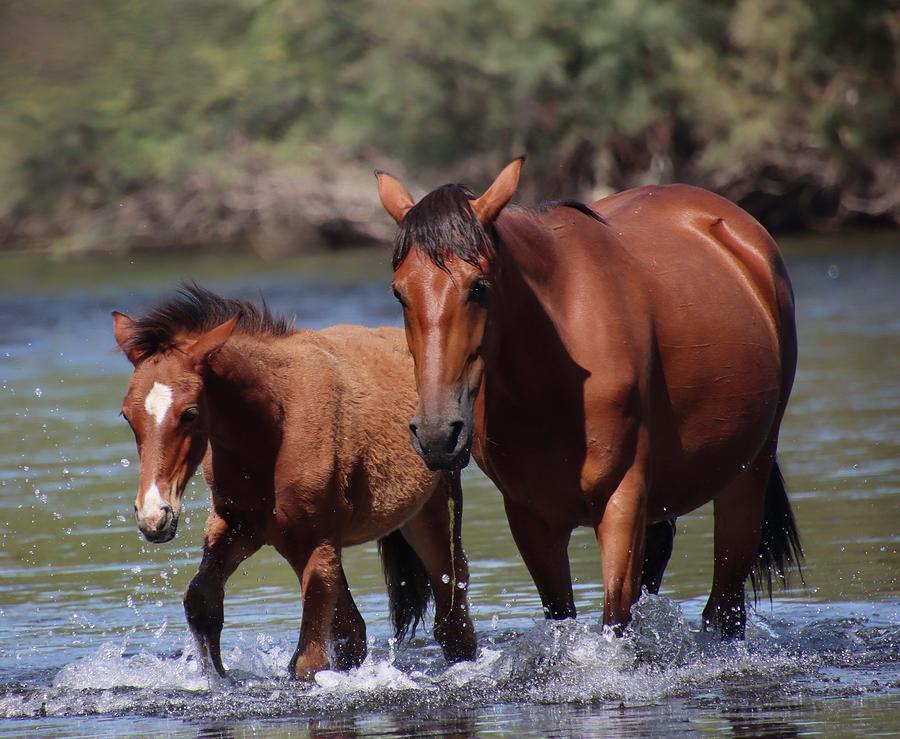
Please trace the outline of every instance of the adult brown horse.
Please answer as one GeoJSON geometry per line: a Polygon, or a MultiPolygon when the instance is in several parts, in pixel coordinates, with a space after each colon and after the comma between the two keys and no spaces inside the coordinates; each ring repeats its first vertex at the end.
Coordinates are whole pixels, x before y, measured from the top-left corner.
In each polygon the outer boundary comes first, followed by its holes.
{"type": "Polygon", "coordinates": [[[187,285],[171,300],[138,319],[114,312],[114,332],[118,344],[135,367],[121,411],[134,432],[141,461],[140,483],[135,503],[137,525],[150,542],[165,542],[175,536],[184,488],[201,461],[212,496],[201,565],[184,594],[184,609],[205,666],[225,675],[220,653],[225,584],[241,562],[268,543],[290,563],[301,583],[303,606],[299,642],[290,664],[293,674],[307,679],[328,665],[326,644],[333,639],[335,667],[345,669],[362,663],[367,651],[365,625],[349,591],[341,560],[341,548],[378,538],[397,639],[416,629],[433,591],[435,603],[434,633],[449,661],[474,658],[475,638],[467,603],[468,570],[460,536],[462,507],[458,472],[431,473],[409,446],[404,424],[416,406],[411,362],[400,330],[339,326],[320,331],[295,330],[288,322],[248,302],[222,298],[195,285],[187,285]]]}
{"type": "Polygon", "coordinates": [[[413,355],[420,402],[410,425],[412,443],[432,470],[465,467],[470,453],[502,492],[512,534],[538,589],[548,618],[575,617],[567,548],[572,529],[578,525],[592,526],[599,540],[605,589],[604,624],[625,624],[640,593],[642,561],[645,583],[658,584],[672,548],[672,519],[715,500],[715,554],[713,584],[703,621],[726,637],[743,635],[745,626],[744,582],[750,573],[756,591],[802,557],[794,520],[775,459],[779,427],[792,385],[797,355],[792,289],[777,246],[763,228],[744,211],[714,194],[688,186],[644,187],[614,195],[590,206],[567,201],[532,210],[506,207],[516,190],[523,158],[509,164],[480,198],[458,184],[439,188],[415,203],[404,186],[392,176],[377,171],[381,202],[400,226],[394,256],[393,291],[403,307],[407,341],[413,355]]]}

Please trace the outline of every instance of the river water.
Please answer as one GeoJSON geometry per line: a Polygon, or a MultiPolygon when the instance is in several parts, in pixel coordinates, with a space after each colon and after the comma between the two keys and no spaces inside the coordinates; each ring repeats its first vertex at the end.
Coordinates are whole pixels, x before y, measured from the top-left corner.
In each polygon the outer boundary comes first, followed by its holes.
{"type": "Polygon", "coordinates": [[[470,593],[480,648],[477,662],[447,667],[427,630],[405,645],[391,643],[383,581],[373,544],[346,552],[347,577],[369,629],[370,657],[351,673],[322,672],[313,686],[289,681],[285,671],[299,628],[299,592],[291,569],[271,550],[258,553],[228,583],[223,661],[242,678],[237,684],[209,684],[198,672],[179,599],[198,562],[208,495],[201,476],[190,484],[178,537],[164,546],[142,541],[130,517],[139,466],[130,432],[118,414],[131,366],[113,350],[110,310],[140,311],[189,277],[228,295],[266,298],[309,328],[337,323],[399,324],[399,312],[388,289],[389,255],[370,251],[265,264],[234,255],[60,263],[36,257],[0,257],[0,732],[5,736],[633,736],[709,736],[872,735],[897,731],[900,718],[900,232],[808,238],[784,244],[797,296],[801,350],[798,377],[782,434],[780,456],[807,554],[804,583],[755,608],[743,644],[720,644],[700,631],[700,615],[711,581],[712,532],[709,506],[680,520],[675,550],[659,597],[644,597],[625,636],[613,639],[600,628],[602,592],[597,544],[588,530],[577,531],[570,547],[579,613],[578,622],[545,623],[534,588],[513,546],[497,492],[475,468],[465,471],[464,543],[471,565],[470,593]]]}

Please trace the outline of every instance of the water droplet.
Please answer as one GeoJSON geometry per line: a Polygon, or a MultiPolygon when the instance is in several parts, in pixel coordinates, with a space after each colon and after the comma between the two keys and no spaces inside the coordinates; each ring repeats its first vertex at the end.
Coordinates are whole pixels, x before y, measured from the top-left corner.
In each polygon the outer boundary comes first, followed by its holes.
{"type": "Polygon", "coordinates": [[[465,590],[467,587],[467,583],[462,581],[458,581],[460,582],[457,582],[457,588],[461,590],[465,590]]]}
{"type": "Polygon", "coordinates": [[[121,458],[120,461],[121,466],[126,468],[130,466],[130,461],[126,458],[121,458]]]}
{"type": "Polygon", "coordinates": [[[499,618],[497,614],[492,615],[491,624],[492,629],[496,630],[498,627],[499,622],[499,618]]]}
{"type": "Polygon", "coordinates": [[[835,264],[831,264],[828,268],[827,272],[829,279],[837,279],[840,273],[839,267],[835,264]]]}
{"type": "Polygon", "coordinates": [[[34,391],[35,396],[40,397],[42,396],[42,390],[40,387],[36,387],[34,391]]]}
{"type": "Polygon", "coordinates": [[[441,579],[444,584],[446,584],[450,582],[450,578],[448,574],[446,574],[446,573],[442,575],[441,579]]]}

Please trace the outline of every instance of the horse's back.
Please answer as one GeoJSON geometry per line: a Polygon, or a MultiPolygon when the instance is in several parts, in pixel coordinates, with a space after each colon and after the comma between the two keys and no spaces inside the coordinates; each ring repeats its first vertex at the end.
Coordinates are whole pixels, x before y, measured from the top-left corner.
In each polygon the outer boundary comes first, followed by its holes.
{"type": "Polygon", "coordinates": [[[709,191],[689,185],[662,185],[637,188],[612,195],[590,206],[605,219],[629,250],[663,273],[671,269],[673,260],[695,260],[702,268],[715,253],[731,262],[743,272],[748,283],[772,311],[774,320],[782,320],[785,308],[793,316],[793,297],[782,257],[774,241],[765,229],[748,213],[730,201],[709,191]],[[704,244],[714,248],[709,254],[698,250],[704,244]]]}

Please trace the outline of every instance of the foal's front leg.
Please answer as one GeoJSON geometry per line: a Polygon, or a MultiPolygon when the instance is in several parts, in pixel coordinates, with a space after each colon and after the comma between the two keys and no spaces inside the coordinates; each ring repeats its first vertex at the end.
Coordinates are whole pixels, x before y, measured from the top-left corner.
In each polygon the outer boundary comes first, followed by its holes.
{"type": "Polygon", "coordinates": [[[289,553],[287,557],[301,582],[302,598],[302,617],[298,645],[290,663],[290,670],[295,677],[310,681],[317,672],[328,668],[327,644],[331,637],[340,588],[345,585],[339,549],[331,542],[325,541],[314,546],[307,557],[301,552],[289,553]]]}
{"type": "Polygon", "coordinates": [[[211,665],[221,677],[226,675],[221,659],[220,638],[224,620],[223,600],[225,584],[243,560],[255,553],[262,545],[257,539],[239,525],[231,525],[213,511],[207,519],[203,556],[197,573],[187,586],[183,599],[184,608],[188,623],[199,649],[204,672],[208,674],[211,665]]]}
{"type": "Polygon", "coordinates": [[[477,647],[475,632],[469,613],[468,591],[469,579],[468,563],[462,546],[461,530],[462,522],[462,496],[458,471],[445,474],[438,487],[419,512],[401,528],[401,532],[424,565],[428,575],[435,601],[434,636],[442,648],[446,660],[451,663],[475,659],[477,647]]]}

